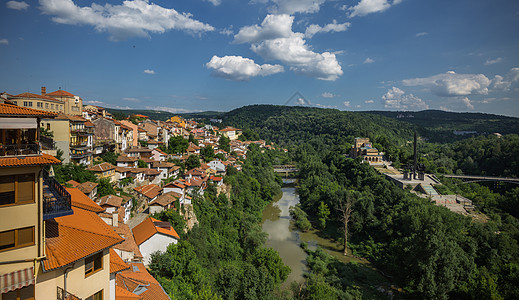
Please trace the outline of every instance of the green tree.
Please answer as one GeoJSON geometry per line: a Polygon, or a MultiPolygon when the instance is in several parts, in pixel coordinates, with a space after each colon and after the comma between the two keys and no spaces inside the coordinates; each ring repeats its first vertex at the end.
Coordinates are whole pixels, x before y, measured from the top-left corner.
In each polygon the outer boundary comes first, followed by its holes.
{"type": "Polygon", "coordinates": [[[201,166],[200,159],[198,155],[190,155],[186,161],[185,163],[186,169],[186,170],[190,170],[194,168],[197,168],[201,166]]]}
{"type": "Polygon", "coordinates": [[[115,195],[116,193],[110,181],[110,179],[106,178],[102,178],[99,180],[99,184],[97,188],[97,193],[98,197],[102,197],[108,195],[115,195]]]}
{"type": "Polygon", "coordinates": [[[227,137],[222,135],[219,139],[219,149],[221,149],[227,152],[228,154],[230,151],[230,139],[227,137]]]}
{"type": "Polygon", "coordinates": [[[209,146],[202,147],[200,151],[200,154],[203,158],[205,162],[207,162],[212,161],[215,157],[214,149],[213,147],[209,145],[209,146]]]}
{"type": "Polygon", "coordinates": [[[148,168],[148,164],[144,161],[141,159],[139,159],[138,162],[138,168],[148,168]]]}
{"type": "Polygon", "coordinates": [[[170,154],[180,154],[184,153],[187,149],[189,145],[189,141],[181,136],[172,136],[174,137],[170,137],[168,144],[167,151],[170,154]]]}
{"type": "Polygon", "coordinates": [[[114,153],[116,152],[107,151],[101,155],[101,159],[102,158],[104,162],[107,162],[113,165],[116,165],[117,163],[118,154],[114,153]]]}
{"type": "Polygon", "coordinates": [[[323,230],[326,228],[326,223],[330,214],[330,211],[327,204],[325,204],[322,200],[321,202],[318,211],[317,215],[318,217],[318,221],[319,227],[322,231],[323,230]]]}

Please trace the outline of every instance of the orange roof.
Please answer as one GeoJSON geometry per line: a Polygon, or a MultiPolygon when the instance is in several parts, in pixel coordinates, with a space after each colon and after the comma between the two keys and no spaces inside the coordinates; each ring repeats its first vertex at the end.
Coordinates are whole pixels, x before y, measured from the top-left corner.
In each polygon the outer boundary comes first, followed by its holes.
{"type": "Polygon", "coordinates": [[[220,132],[235,131],[241,131],[241,129],[237,129],[232,127],[227,127],[225,128],[220,130],[220,132]]]}
{"type": "Polygon", "coordinates": [[[114,273],[122,271],[130,268],[130,266],[125,263],[122,259],[113,249],[114,248],[110,248],[109,253],[110,251],[110,273],[114,273]]]}
{"type": "Polygon", "coordinates": [[[50,93],[45,94],[47,95],[54,96],[61,96],[72,97],[76,96],[66,91],[62,90],[58,90],[50,93]]]}
{"type": "Polygon", "coordinates": [[[115,169],[115,165],[114,167],[112,164],[105,162],[102,163],[98,165],[92,166],[94,167],[89,167],[87,170],[95,172],[101,172],[109,170],[115,169]]]}
{"type": "Polygon", "coordinates": [[[65,183],[67,183],[73,186],[74,187],[76,187],[80,185],[80,183],[74,180],[70,180],[65,183]]]}
{"type": "Polygon", "coordinates": [[[64,103],[63,101],[50,97],[48,97],[44,95],[35,94],[26,92],[27,93],[23,93],[16,95],[15,95],[12,97],[19,98],[34,98],[48,100],[55,102],[64,103]]]}
{"type": "Polygon", "coordinates": [[[86,121],[84,125],[87,127],[94,127],[95,126],[92,122],[88,121],[86,121]]]}
{"type": "Polygon", "coordinates": [[[134,188],[134,190],[150,199],[152,199],[159,195],[163,189],[158,186],[159,185],[152,184],[134,188]]]}
{"type": "Polygon", "coordinates": [[[115,299],[118,300],[130,300],[139,299],[139,300],[143,299],[141,296],[134,294],[122,287],[118,286],[116,286],[115,289],[115,299]]]}
{"type": "Polygon", "coordinates": [[[95,213],[102,212],[105,210],[97,204],[77,188],[66,188],[67,192],[68,191],[71,196],[71,203],[73,207],[76,207],[84,209],[95,213]]]}
{"type": "Polygon", "coordinates": [[[135,117],[145,118],[149,118],[150,117],[140,114],[136,114],[135,117]]]}
{"type": "Polygon", "coordinates": [[[5,157],[0,157],[0,168],[5,167],[19,167],[38,166],[53,165],[57,165],[61,164],[61,161],[54,157],[50,155],[42,153],[41,155],[33,156],[27,156],[5,157]]]}
{"type": "Polygon", "coordinates": [[[52,221],[46,221],[46,258],[42,261],[44,272],[56,269],[70,264],[89,256],[111,247],[123,241],[123,239],[116,233],[100,218],[93,212],[78,208],[73,207],[74,214],[57,218],[52,221]]]}
{"type": "MultiPolygon", "coordinates": [[[[138,295],[144,300],[170,300],[170,299],[159,283],[146,269],[142,263],[128,263],[131,267],[130,269],[116,274],[116,288],[119,287],[126,290],[134,295],[138,287],[141,287],[141,293],[138,295]]],[[[118,298],[118,294],[116,289],[116,299],[139,299],[132,296],[124,296],[128,298],[118,298]]]]}
{"type": "Polygon", "coordinates": [[[105,205],[115,207],[121,207],[122,201],[123,199],[120,197],[113,195],[107,195],[99,199],[99,205],[101,206],[105,205]]]}
{"type": "MultiPolygon", "coordinates": [[[[134,258],[138,260],[144,258],[138,247],[136,243],[133,235],[131,230],[127,224],[124,224],[122,221],[118,223],[118,226],[112,226],[113,230],[122,237],[124,238],[124,241],[120,244],[114,246],[113,248],[117,249],[117,250],[129,252],[133,252],[134,258]]],[[[119,213],[119,217],[123,215],[122,213],[119,213]]]]}
{"type": "Polygon", "coordinates": [[[48,117],[52,118],[57,116],[57,114],[50,112],[35,109],[6,104],[0,104],[0,116],[13,116],[36,117],[48,117]]]}
{"type": "Polygon", "coordinates": [[[140,224],[133,228],[133,232],[137,245],[140,245],[154,235],[159,233],[170,236],[178,240],[180,238],[176,231],[169,225],[169,229],[163,228],[156,226],[156,223],[166,223],[159,220],[150,217],[141,222],[140,224]]]}
{"type": "Polygon", "coordinates": [[[79,186],[73,186],[76,187],[82,192],[86,195],[92,192],[98,185],[98,183],[90,182],[88,181],[83,183],[78,185],[79,186]]]}

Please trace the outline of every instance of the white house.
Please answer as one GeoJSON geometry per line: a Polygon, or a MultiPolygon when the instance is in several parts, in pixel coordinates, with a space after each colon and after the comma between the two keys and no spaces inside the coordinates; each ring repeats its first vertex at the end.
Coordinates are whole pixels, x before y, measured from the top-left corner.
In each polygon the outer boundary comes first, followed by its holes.
{"type": "Polygon", "coordinates": [[[151,254],[156,251],[165,252],[171,243],[177,244],[180,238],[175,230],[169,222],[165,222],[149,217],[142,222],[133,229],[133,234],[140,251],[144,258],[143,262],[147,266],[150,262],[151,254]]]}

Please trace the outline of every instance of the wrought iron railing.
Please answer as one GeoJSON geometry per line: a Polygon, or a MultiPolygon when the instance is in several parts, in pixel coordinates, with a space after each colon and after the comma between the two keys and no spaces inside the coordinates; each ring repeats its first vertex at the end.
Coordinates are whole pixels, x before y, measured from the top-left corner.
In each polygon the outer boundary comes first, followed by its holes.
{"type": "Polygon", "coordinates": [[[0,145],[0,156],[16,156],[35,155],[39,155],[40,153],[40,145],[35,143],[31,144],[18,144],[0,145]]]}
{"type": "Polygon", "coordinates": [[[43,169],[44,187],[43,208],[43,212],[44,220],[46,220],[54,218],[73,214],[71,206],[71,196],[65,188],[56,180],[52,177],[50,177],[47,171],[43,169]]]}
{"type": "Polygon", "coordinates": [[[44,135],[40,136],[40,144],[41,144],[43,149],[50,150],[56,150],[55,141],[52,139],[54,138],[43,136],[44,135]]]}
{"type": "Polygon", "coordinates": [[[67,292],[62,288],[58,286],[57,289],[57,300],[80,300],[82,299],[78,297],[68,292],[67,292]]]}

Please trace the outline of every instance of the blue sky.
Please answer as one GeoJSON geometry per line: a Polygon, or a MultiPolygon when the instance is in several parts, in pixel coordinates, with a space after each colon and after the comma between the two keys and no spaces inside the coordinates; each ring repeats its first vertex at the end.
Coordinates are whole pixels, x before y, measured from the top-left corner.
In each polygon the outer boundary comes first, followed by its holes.
{"type": "Polygon", "coordinates": [[[114,0],[99,2],[84,0],[21,1],[2,1],[0,12],[0,90],[13,94],[25,92],[39,93],[42,85],[50,92],[61,88],[83,98],[84,102],[107,107],[153,109],[181,112],[213,110],[226,111],[249,104],[285,104],[296,92],[303,97],[294,97],[290,104],[337,108],[341,110],[409,110],[440,109],[452,111],[486,112],[519,117],[519,1],[511,0],[224,0],[178,0],[174,1],[114,0]]]}

